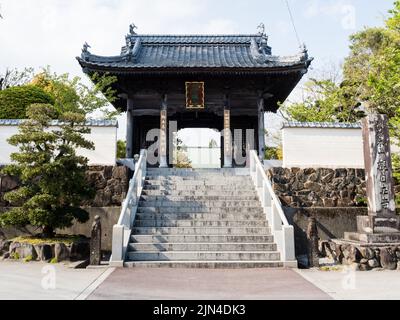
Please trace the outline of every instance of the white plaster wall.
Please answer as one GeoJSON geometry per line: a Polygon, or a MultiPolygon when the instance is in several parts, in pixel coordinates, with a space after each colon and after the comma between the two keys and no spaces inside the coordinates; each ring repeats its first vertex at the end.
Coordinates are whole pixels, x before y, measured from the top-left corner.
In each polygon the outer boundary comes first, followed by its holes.
{"type": "MultiPolygon", "coordinates": [[[[91,127],[91,134],[86,135],[87,139],[95,144],[95,150],[78,150],[78,154],[87,157],[89,160],[89,165],[107,165],[114,166],[116,162],[117,148],[117,127],[91,127]]],[[[18,126],[0,126],[0,165],[6,165],[11,163],[10,156],[12,152],[17,152],[18,149],[8,144],[7,139],[18,132],[18,126]]],[[[56,129],[56,127],[50,127],[50,131],[56,129]]]]}
{"type": "Polygon", "coordinates": [[[364,168],[363,144],[362,137],[362,129],[342,129],[320,128],[282,128],[283,148],[283,167],[288,168],[294,167],[307,168],[364,168]]]}

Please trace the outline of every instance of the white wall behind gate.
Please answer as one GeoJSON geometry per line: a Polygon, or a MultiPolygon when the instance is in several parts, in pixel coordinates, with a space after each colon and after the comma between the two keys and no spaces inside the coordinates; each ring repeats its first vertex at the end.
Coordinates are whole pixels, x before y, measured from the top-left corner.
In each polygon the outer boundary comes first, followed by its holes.
{"type": "Polygon", "coordinates": [[[335,168],[364,168],[363,143],[361,125],[357,124],[335,124],[313,123],[299,123],[292,122],[284,124],[282,131],[283,147],[283,166],[287,168],[293,167],[306,168],[314,167],[335,168]]]}
{"type": "MultiPolygon", "coordinates": [[[[118,124],[116,121],[106,120],[91,120],[86,123],[91,128],[91,133],[85,136],[88,140],[93,142],[95,146],[95,150],[78,150],[78,154],[87,157],[89,160],[89,165],[108,165],[113,166],[116,164],[117,150],[117,132],[118,124]]],[[[6,165],[11,163],[10,157],[11,153],[18,151],[18,148],[9,145],[7,141],[10,137],[18,132],[18,126],[21,120],[0,120],[0,165],[6,165]]],[[[57,128],[56,122],[53,123],[56,124],[48,129],[53,130],[57,128]]]]}

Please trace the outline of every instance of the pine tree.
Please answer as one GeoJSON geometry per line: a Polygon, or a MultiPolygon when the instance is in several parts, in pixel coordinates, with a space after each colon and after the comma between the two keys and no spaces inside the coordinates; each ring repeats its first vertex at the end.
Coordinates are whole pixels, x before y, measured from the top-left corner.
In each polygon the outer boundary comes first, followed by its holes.
{"type": "Polygon", "coordinates": [[[41,228],[44,237],[53,237],[57,228],[63,229],[71,226],[75,220],[82,223],[86,222],[89,216],[87,212],[79,206],[83,200],[90,199],[94,196],[94,190],[86,183],[85,174],[89,160],[76,154],[76,149],[94,149],[94,144],[84,139],[84,134],[90,133],[90,129],[85,126],[85,115],[78,113],[67,112],[59,116],[60,124],[57,129],[51,128],[51,123],[57,112],[53,105],[35,104],[27,108],[28,119],[19,126],[19,133],[11,137],[8,141],[11,145],[18,147],[20,151],[10,155],[13,163],[3,169],[3,173],[19,177],[21,184],[20,188],[5,195],[5,199],[14,206],[11,210],[0,216],[0,226],[16,226],[23,227],[29,225],[41,228]]]}

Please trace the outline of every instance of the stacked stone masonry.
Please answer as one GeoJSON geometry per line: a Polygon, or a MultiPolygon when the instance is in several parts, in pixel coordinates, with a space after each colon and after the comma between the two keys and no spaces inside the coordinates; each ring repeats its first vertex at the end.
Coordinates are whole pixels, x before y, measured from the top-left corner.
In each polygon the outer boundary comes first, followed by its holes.
{"type": "Polygon", "coordinates": [[[272,177],[273,189],[280,198],[284,206],[296,208],[309,207],[327,207],[331,208],[342,207],[347,207],[366,206],[366,193],[365,170],[361,169],[326,169],[274,168],[267,173],[272,177]]]}
{"type": "Polygon", "coordinates": [[[366,245],[364,246],[346,243],[342,243],[338,240],[333,240],[329,241],[320,241],[319,248],[321,257],[327,257],[337,264],[341,264],[351,266],[357,270],[366,271],[374,269],[400,270],[400,245],[384,246],[370,246],[366,245]]]}
{"type": "MultiPolygon", "coordinates": [[[[88,183],[96,189],[96,197],[91,201],[83,203],[84,206],[99,207],[105,207],[120,206],[123,201],[126,197],[129,185],[129,171],[126,167],[118,166],[90,166],[86,174],[88,183]]],[[[0,207],[8,207],[11,205],[6,201],[4,199],[4,194],[20,187],[20,183],[18,179],[7,175],[1,174],[0,177],[0,207]]]]}

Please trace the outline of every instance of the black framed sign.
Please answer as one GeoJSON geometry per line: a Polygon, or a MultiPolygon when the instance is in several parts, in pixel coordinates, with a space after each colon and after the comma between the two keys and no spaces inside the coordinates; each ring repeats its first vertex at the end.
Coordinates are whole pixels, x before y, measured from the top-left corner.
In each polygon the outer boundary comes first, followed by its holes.
{"type": "Polygon", "coordinates": [[[205,107],[205,86],[204,82],[186,82],[186,108],[189,109],[204,109],[205,107]]]}

